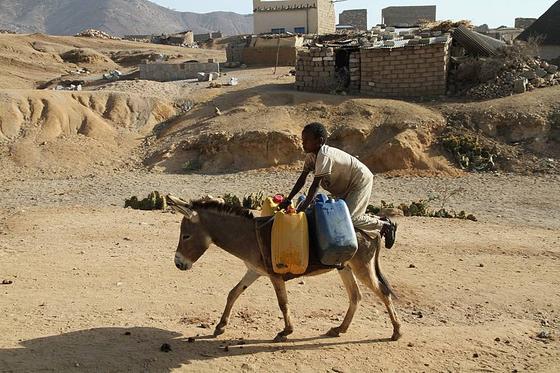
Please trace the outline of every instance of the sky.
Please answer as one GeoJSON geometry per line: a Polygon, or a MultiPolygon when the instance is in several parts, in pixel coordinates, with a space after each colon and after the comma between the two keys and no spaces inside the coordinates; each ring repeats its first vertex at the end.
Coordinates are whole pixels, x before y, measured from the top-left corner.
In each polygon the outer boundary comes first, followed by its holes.
{"type": "MultiPolygon", "coordinates": [[[[389,6],[412,5],[437,5],[437,20],[448,19],[456,20],[469,19],[476,25],[487,24],[491,27],[508,26],[513,26],[515,17],[537,18],[549,8],[557,0],[422,0],[418,1],[412,0],[404,1],[362,0],[348,0],[336,3],[337,14],[348,9],[368,9],[369,28],[381,22],[381,9],[389,6]]],[[[252,13],[252,0],[151,0],[151,1],[175,10],[202,13],[217,11],[230,11],[243,14],[252,13]]]]}

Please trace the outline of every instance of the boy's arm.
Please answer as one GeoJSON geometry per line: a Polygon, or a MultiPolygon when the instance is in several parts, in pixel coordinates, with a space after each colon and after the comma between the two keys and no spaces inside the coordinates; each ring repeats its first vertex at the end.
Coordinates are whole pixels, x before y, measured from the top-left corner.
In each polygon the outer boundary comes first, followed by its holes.
{"type": "Polygon", "coordinates": [[[315,177],[309,189],[306,199],[300,205],[297,210],[298,213],[306,210],[307,208],[313,201],[317,192],[323,177],[315,177]]]}
{"type": "Polygon", "coordinates": [[[304,170],[299,177],[294,186],[292,190],[287,198],[287,200],[292,200],[298,192],[302,189],[305,184],[309,171],[304,170]]]}

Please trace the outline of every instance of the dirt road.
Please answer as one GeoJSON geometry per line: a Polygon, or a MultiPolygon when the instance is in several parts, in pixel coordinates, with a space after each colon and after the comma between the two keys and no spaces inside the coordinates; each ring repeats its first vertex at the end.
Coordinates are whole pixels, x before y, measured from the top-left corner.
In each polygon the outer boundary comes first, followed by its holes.
{"type": "Polygon", "coordinates": [[[373,201],[405,202],[435,194],[442,195],[461,186],[465,191],[450,198],[446,206],[476,214],[480,222],[418,218],[402,218],[396,249],[383,251],[382,268],[399,295],[396,306],[403,323],[404,338],[397,342],[388,341],[392,331],[387,314],[373,294],[362,288],[364,297],[348,334],[334,339],[321,336],[331,327],[340,323],[348,305],[345,291],[336,273],[289,283],[288,290],[296,329],[289,343],[275,344],[269,342],[283,325],[272,286],[262,278],[238,300],[227,332],[217,339],[207,339],[220,316],[228,290],[240,279],[244,270],[242,263],[213,246],[189,272],[179,272],[174,266],[173,257],[178,236],[180,216],[171,213],[135,211],[121,208],[124,198],[158,189],[191,198],[208,193],[244,193],[260,190],[271,192],[287,190],[296,174],[276,171],[215,176],[201,175],[184,176],[131,173],[75,179],[44,180],[23,178],[4,182],[0,189],[4,204],[0,214],[0,280],[13,281],[0,287],[0,372],[59,371],[93,372],[248,371],[347,372],[428,371],[525,371],[556,372],[560,367],[559,329],[560,325],[560,181],[557,176],[533,177],[490,175],[449,179],[377,177],[373,201]],[[159,351],[164,342],[170,345],[171,352],[159,351]]]}

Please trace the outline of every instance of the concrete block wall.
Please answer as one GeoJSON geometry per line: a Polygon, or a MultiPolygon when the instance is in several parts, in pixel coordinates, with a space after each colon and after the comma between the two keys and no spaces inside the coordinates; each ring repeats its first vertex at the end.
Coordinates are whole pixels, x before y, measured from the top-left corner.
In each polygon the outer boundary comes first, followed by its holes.
{"type": "Polygon", "coordinates": [[[367,9],[357,9],[353,10],[346,10],[339,14],[339,24],[344,25],[349,25],[354,26],[355,29],[360,30],[367,30],[367,9]]]}
{"type": "Polygon", "coordinates": [[[350,54],[349,59],[350,81],[349,93],[354,94],[359,94],[361,89],[361,51],[356,51],[351,53],[350,54]]]}
{"type": "Polygon", "coordinates": [[[388,48],[366,49],[361,49],[361,93],[366,95],[388,97],[412,97],[445,95],[447,90],[447,78],[448,74],[450,41],[444,43],[410,46],[392,49],[388,48]]]}
{"type": "Polygon", "coordinates": [[[246,47],[246,43],[240,44],[242,43],[229,43],[226,49],[226,54],[227,62],[237,62],[241,63],[243,55],[243,52],[246,47]]]}
{"type": "Polygon", "coordinates": [[[314,47],[307,50],[302,50],[297,53],[296,76],[296,88],[300,91],[329,92],[336,87],[335,72],[335,56],[333,48],[324,48],[314,47]]]}
{"type": "Polygon", "coordinates": [[[162,81],[160,82],[190,79],[197,79],[199,71],[207,73],[220,71],[219,63],[201,63],[191,62],[180,64],[159,63],[141,64],[139,65],[140,79],[147,80],[162,81]]]}

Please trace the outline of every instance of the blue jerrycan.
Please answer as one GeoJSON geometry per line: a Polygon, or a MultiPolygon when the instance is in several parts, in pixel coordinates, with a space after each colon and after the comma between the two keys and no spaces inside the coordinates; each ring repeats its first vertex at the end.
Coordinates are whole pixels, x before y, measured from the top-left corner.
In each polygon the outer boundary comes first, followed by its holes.
{"type": "Polygon", "coordinates": [[[351,259],[355,254],[358,248],[357,238],[347,205],[343,200],[338,200],[330,199],[325,194],[320,194],[316,197],[313,209],[313,232],[315,236],[313,241],[317,244],[318,257],[322,264],[327,265],[340,265],[351,259]]]}

